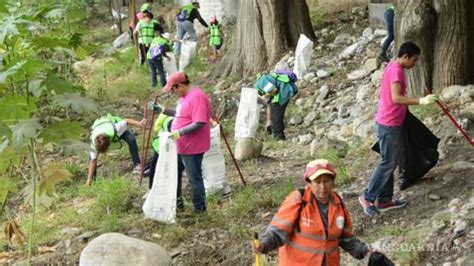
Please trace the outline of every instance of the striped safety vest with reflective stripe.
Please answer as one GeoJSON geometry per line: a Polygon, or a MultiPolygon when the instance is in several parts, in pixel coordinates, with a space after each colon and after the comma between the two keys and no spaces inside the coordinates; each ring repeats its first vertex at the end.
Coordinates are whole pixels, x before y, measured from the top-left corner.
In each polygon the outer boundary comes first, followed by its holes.
{"type": "Polygon", "coordinates": [[[143,20],[139,22],[139,43],[146,44],[144,45],[149,45],[153,39],[154,37],[154,25],[153,21],[151,21],[147,23],[143,20]]]}
{"type": "Polygon", "coordinates": [[[169,116],[168,116],[163,120],[165,121],[159,121],[158,118],[155,122],[154,129],[155,137],[153,138],[152,145],[152,149],[157,153],[159,153],[159,149],[160,143],[159,135],[162,130],[168,132],[171,126],[172,120],[173,122],[173,117],[169,116]],[[161,122],[161,126],[160,123],[160,122],[161,122]]]}
{"type": "Polygon", "coordinates": [[[222,41],[221,37],[220,26],[217,24],[213,24],[209,26],[209,34],[210,32],[209,44],[212,48],[212,46],[217,46],[221,45],[222,41]]]}
{"type": "Polygon", "coordinates": [[[352,223],[350,219],[349,214],[336,194],[332,193],[330,197],[330,201],[328,205],[328,236],[326,234],[322,220],[315,197],[312,194],[310,187],[306,186],[303,197],[299,191],[295,191],[288,196],[273,219],[270,226],[288,235],[289,240],[279,250],[279,259],[280,265],[321,265],[325,256],[327,265],[339,265],[340,258],[338,244],[339,246],[339,239],[353,237],[352,228],[352,223]],[[300,209],[303,201],[307,203],[300,209]],[[298,223],[299,227],[294,223],[298,223]]]}

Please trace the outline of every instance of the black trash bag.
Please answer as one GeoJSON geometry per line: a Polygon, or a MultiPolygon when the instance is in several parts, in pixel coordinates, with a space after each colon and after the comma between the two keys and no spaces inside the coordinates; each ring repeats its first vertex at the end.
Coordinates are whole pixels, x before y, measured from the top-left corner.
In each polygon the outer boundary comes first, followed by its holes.
{"type": "Polygon", "coordinates": [[[383,254],[377,251],[372,253],[369,259],[368,266],[394,266],[395,264],[383,254]]]}
{"type": "MultiPolygon", "coordinates": [[[[414,184],[420,179],[432,168],[437,164],[439,156],[437,149],[440,141],[424,124],[408,111],[407,111],[404,123],[403,141],[404,145],[402,158],[399,164],[399,186],[400,190],[404,190],[414,184]]],[[[372,150],[379,152],[378,142],[373,145],[372,150]]]]}

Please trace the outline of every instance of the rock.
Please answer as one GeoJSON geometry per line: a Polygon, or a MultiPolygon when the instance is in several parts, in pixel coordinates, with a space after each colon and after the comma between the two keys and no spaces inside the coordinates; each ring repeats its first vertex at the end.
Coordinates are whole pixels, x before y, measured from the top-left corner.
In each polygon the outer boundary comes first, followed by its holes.
{"type": "Polygon", "coordinates": [[[466,229],[467,225],[467,222],[463,220],[459,219],[457,220],[456,220],[454,224],[455,224],[454,233],[458,233],[462,232],[466,229]]]}
{"type": "Polygon", "coordinates": [[[335,120],[338,116],[337,113],[333,112],[329,114],[324,120],[324,122],[331,122],[335,120]]]}
{"type": "Polygon", "coordinates": [[[333,43],[336,44],[340,44],[345,43],[351,39],[351,35],[347,33],[341,33],[343,34],[339,34],[335,39],[333,43]]]}
{"type": "Polygon", "coordinates": [[[371,81],[374,86],[380,86],[381,81],[383,74],[383,70],[379,69],[375,71],[374,71],[371,76],[371,81]]]}
{"type": "Polygon", "coordinates": [[[327,151],[330,150],[334,150],[337,152],[338,156],[345,156],[347,143],[346,142],[334,139],[315,139],[311,142],[310,149],[310,155],[315,158],[324,156],[327,151]]]}
{"type": "Polygon", "coordinates": [[[436,201],[436,200],[440,200],[441,198],[439,195],[433,194],[430,193],[428,196],[430,199],[436,201]]]}
{"type": "Polygon", "coordinates": [[[459,98],[460,104],[464,105],[473,101],[474,95],[474,86],[470,86],[472,87],[469,89],[465,89],[464,91],[459,98]]]}
{"type": "Polygon", "coordinates": [[[358,70],[352,71],[351,73],[347,74],[347,78],[350,80],[358,80],[363,78],[369,75],[371,73],[364,69],[360,69],[358,70]]]}
{"type": "Polygon", "coordinates": [[[362,33],[362,36],[366,38],[368,38],[373,34],[373,30],[369,27],[367,27],[367,29],[366,27],[362,33]]]}
{"type": "Polygon", "coordinates": [[[303,79],[306,80],[311,80],[316,77],[315,73],[311,72],[309,73],[308,73],[305,75],[304,75],[303,79]]]}
{"type": "Polygon", "coordinates": [[[126,32],[125,32],[120,35],[114,40],[112,45],[117,49],[125,46],[130,43],[131,43],[131,39],[128,31],[126,32]]]}
{"type": "Polygon", "coordinates": [[[75,238],[76,241],[81,241],[85,242],[89,241],[87,240],[98,233],[95,231],[88,231],[90,232],[86,232],[80,235],[75,238]]]}
{"type": "Polygon", "coordinates": [[[300,98],[295,101],[295,105],[299,107],[303,107],[305,103],[305,100],[307,99],[300,98]]]}
{"type": "Polygon", "coordinates": [[[165,249],[156,244],[133,238],[117,233],[106,233],[89,242],[81,253],[79,261],[79,265],[83,266],[94,265],[117,265],[121,264],[132,265],[172,265],[171,258],[165,249]]]}
{"type": "Polygon", "coordinates": [[[61,232],[66,235],[73,235],[80,232],[80,229],[75,227],[66,227],[62,229],[61,232]]]}
{"type": "Polygon", "coordinates": [[[460,96],[463,92],[465,88],[469,87],[471,86],[464,86],[455,85],[442,89],[441,95],[441,99],[445,102],[449,102],[460,96]]]}
{"type": "Polygon", "coordinates": [[[299,139],[298,142],[299,144],[304,145],[309,144],[313,139],[314,138],[312,134],[305,134],[307,135],[302,135],[297,138],[299,139]]]}
{"type": "Polygon", "coordinates": [[[289,124],[294,125],[298,125],[302,123],[303,122],[303,118],[301,117],[302,116],[296,115],[290,119],[289,124]]]}
{"type": "Polygon", "coordinates": [[[319,90],[319,93],[320,91],[318,98],[317,96],[316,102],[320,103],[328,96],[329,92],[329,87],[327,85],[323,85],[319,90]]]}
{"type": "Polygon", "coordinates": [[[275,65],[275,69],[290,69],[290,68],[289,64],[285,61],[281,61],[279,62],[275,65]]]}
{"type": "Polygon", "coordinates": [[[339,59],[345,59],[350,57],[354,55],[359,45],[358,43],[354,43],[348,47],[342,52],[338,55],[339,59]]]}
{"type": "Polygon", "coordinates": [[[363,69],[367,71],[367,72],[371,72],[376,70],[377,68],[378,70],[377,59],[375,58],[370,58],[366,60],[364,64],[363,69]]]}
{"type": "Polygon", "coordinates": [[[455,171],[460,171],[465,170],[472,169],[474,168],[474,164],[466,161],[459,161],[457,162],[456,162],[451,165],[451,169],[455,171]]]}
{"type": "Polygon", "coordinates": [[[304,125],[307,126],[311,125],[312,122],[319,117],[319,113],[314,111],[312,111],[305,117],[304,121],[304,125]]]}
{"type": "Polygon", "coordinates": [[[385,29],[377,29],[374,31],[374,35],[377,37],[380,37],[388,35],[388,31],[385,29]]]}
{"type": "Polygon", "coordinates": [[[359,118],[357,118],[353,121],[354,135],[364,138],[366,138],[371,135],[375,134],[375,128],[374,124],[373,115],[370,115],[365,117],[359,118]]]}
{"type": "Polygon", "coordinates": [[[318,70],[316,74],[318,78],[323,79],[330,76],[330,73],[326,71],[322,70],[318,70]]]}
{"type": "Polygon", "coordinates": [[[364,9],[361,7],[353,7],[351,11],[353,15],[362,14],[364,13],[364,9]]]}
{"type": "Polygon", "coordinates": [[[237,139],[236,143],[235,154],[235,158],[240,161],[247,160],[252,158],[256,158],[260,156],[263,146],[261,142],[259,140],[252,138],[239,138],[241,139],[237,139]]]}
{"type": "Polygon", "coordinates": [[[345,118],[349,116],[348,107],[348,106],[352,104],[349,102],[344,102],[338,106],[338,115],[337,113],[338,118],[345,118]]]}
{"type": "Polygon", "coordinates": [[[356,100],[359,102],[366,100],[372,92],[372,89],[370,84],[366,84],[359,86],[357,89],[356,100]]]}

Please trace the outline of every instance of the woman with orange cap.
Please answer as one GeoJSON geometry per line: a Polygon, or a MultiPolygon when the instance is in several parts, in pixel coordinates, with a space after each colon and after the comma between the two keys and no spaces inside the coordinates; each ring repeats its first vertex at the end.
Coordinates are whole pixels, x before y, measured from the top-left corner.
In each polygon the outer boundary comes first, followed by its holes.
{"type": "Polygon", "coordinates": [[[333,191],[336,174],[335,168],[326,160],[319,159],[309,163],[304,174],[304,178],[307,183],[305,188],[291,193],[282,204],[279,210],[262,236],[259,244],[254,244],[253,248],[255,253],[266,253],[279,247],[279,265],[340,265],[339,246],[357,259],[363,259],[370,251],[366,244],[354,237],[351,219],[348,211],[339,195],[333,191]]]}

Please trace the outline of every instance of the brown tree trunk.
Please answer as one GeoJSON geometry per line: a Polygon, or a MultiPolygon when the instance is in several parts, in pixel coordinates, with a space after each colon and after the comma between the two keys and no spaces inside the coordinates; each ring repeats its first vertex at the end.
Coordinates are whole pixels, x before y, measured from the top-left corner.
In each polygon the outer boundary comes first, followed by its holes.
{"type": "Polygon", "coordinates": [[[303,33],[309,38],[315,40],[316,38],[311,23],[309,15],[309,11],[305,0],[295,0],[291,1],[281,0],[243,0],[240,5],[236,33],[229,52],[225,55],[215,74],[217,76],[227,76],[231,74],[241,76],[244,74],[253,74],[264,69],[277,62],[285,51],[296,46],[300,34],[303,33]]]}
{"type": "Polygon", "coordinates": [[[474,54],[472,47],[474,47],[474,18],[474,4],[469,0],[399,0],[396,11],[395,33],[397,50],[404,41],[414,41],[421,49],[420,60],[408,74],[409,87],[413,95],[422,95],[425,88],[431,88],[435,93],[439,93],[444,87],[456,84],[463,85],[474,82],[473,66],[474,54]]]}

